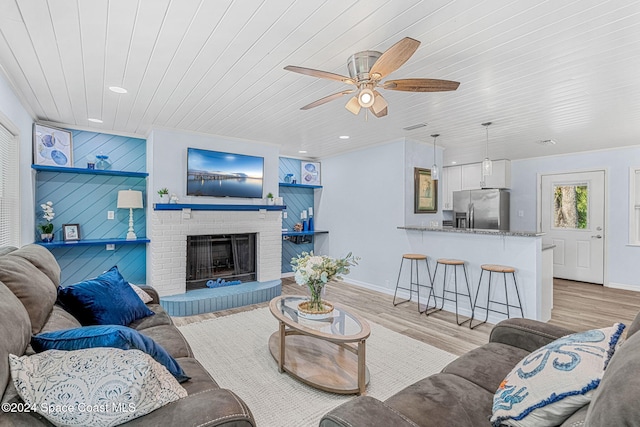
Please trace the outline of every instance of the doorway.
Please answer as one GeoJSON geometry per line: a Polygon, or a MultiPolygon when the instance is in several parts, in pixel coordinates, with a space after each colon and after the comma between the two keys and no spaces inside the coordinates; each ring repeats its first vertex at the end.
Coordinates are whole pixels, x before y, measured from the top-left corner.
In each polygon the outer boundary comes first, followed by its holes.
{"type": "Polygon", "coordinates": [[[605,234],[604,226],[605,214],[605,171],[600,171],[581,172],[542,175],[540,192],[538,200],[540,208],[540,231],[546,234],[542,238],[543,244],[554,244],[553,257],[554,277],[570,280],[600,284],[604,284],[604,256],[605,234]]]}

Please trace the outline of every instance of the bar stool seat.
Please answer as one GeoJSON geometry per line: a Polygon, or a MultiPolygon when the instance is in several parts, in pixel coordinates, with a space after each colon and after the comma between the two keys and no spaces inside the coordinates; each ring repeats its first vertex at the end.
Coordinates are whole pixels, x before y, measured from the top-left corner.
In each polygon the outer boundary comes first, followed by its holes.
{"type": "MultiPolygon", "coordinates": [[[[419,313],[423,312],[420,308],[420,288],[422,287],[429,288],[429,297],[424,311],[428,311],[433,288],[433,281],[431,275],[430,268],[427,255],[421,254],[407,253],[409,254],[403,254],[399,271],[396,287],[394,294],[393,305],[395,306],[410,301],[414,292],[417,294],[418,308],[419,313]],[[409,288],[400,286],[400,281],[403,265],[405,260],[409,260],[411,268],[410,273],[409,288]],[[429,279],[429,284],[427,285],[420,283],[419,274],[419,266],[418,262],[422,261],[424,260],[427,268],[427,272],[429,279]],[[409,290],[409,298],[406,300],[396,302],[396,298],[398,289],[409,290]],[[415,282],[414,279],[414,265],[415,267],[415,282]]],[[[434,306],[435,304],[435,296],[434,298],[434,306]]]]}
{"type": "Polygon", "coordinates": [[[524,318],[524,315],[515,275],[516,270],[514,267],[495,264],[483,264],[481,267],[481,275],[479,279],[478,286],[473,306],[471,321],[469,325],[471,329],[487,322],[489,311],[503,314],[510,318],[510,308],[519,309],[522,317],[524,318]],[[503,274],[504,283],[505,301],[497,301],[491,299],[492,273],[503,274]],[[486,307],[478,306],[477,302],[482,282],[482,278],[485,271],[489,272],[487,295],[487,302],[486,307]],[[507,284],[507,274],[511,274],[513,278],[513,286],[515,290],[517,298],[517,305],[509,303],[509,296],[507,284]],[[475,312],[477,308],[485,310],[486,315],[484,320],[475,325],[472,324],[475,317],[475,312]],[[506,311],[491,309],[490,304],[499,305],[504,307],[506,311]]]}
{"type": "MultiPolygon", "coordinates": [[[[458,314],[458,297],[467,297],[471,311],[473,310],[473,305],[471,299],[471,295],[468,278],[466,270],[466,263],[464,260],[456,259],[441,258],[436,260],[436,266],[433,277],[433,283],[435,283],[438,266],[444,265],[443,284],[442,294],[439,298],[441,299],[441,306],[431,313],[425,313],[428,315],[443,309],[445,300],[455,302],[455,306],[456,322],[459,326],[471,320],[470,318],[460,322],[458,314]],[[467,291],[466,293],[458,291],[457,270],[460,265],[463,269],[467,291]],[[454,270],[454,290],[447,290],[447,270],[450,265],[454,270]],[[452,297],[448,296],[453,293],[452,297]]],[[[437,306],[437,297],[434,291],[434,300],[437,306]]]]}

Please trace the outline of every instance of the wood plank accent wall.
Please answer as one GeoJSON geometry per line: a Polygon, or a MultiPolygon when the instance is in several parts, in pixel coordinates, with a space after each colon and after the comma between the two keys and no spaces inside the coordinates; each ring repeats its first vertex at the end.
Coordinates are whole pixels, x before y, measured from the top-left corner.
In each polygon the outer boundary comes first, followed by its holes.
{"type": "MultiPolygon", "coordinates": [[[[287,207],[287,218],[283,218],[282,223],[282,227],[292,231],[294,226],[298,222],[302,222],[300,215],[302,211],[310,207],[314,207],[314,189],[295,187],[280,187],[279,191],[279,195],[284,198],[284,202],[287,207]]],[[[304,251],[309,252],[314,250],[314,243],[295,244],[290,241],[283,241],[282,248],[282,273],[287,273],[292,272],[291,265],[291,259],[304,251]]],[[[301,161],[296,159],[281,157],[279,164],[279,178],[280,182],[284,182],[285,175],[292,172],[298,183],[300,183],[301,161]]]]}
{"type": "MultiPolygon", "coordinates": [[[[40,204],[50,200],[54,203],[55,218],[54,222],[55,240],[62,240],[62,224],[80,224],[80,239],[125,238],[128,227],[129,210],[117,208],[117,191],[129,189],[143,191],[143,200],[146,200],[146,178],[49,172],[40,172],[36,174],[36,224],[42,223],[42,214],[40,204]],[[107,214],[109,210],[115,211],[115,220],[107,220],[107,214]]],[[[114,251],[107,251],[105,245],[51,248],[62,269],[61,284],[69,285],[100,274],[117,264],[124,278],[133,283],[146,283],[146,248],[144,244],[138,245],[117,245],[114,251]]],[[[73,145],[74,167],[85,168],[89,157],[102,153],[109,156],[112,165],[111,169],[145,173],[146,165],[146,141],[142,139],[82,131],[73,130],[73,145]]],[[[134,210],[134,227],[138,237],[146,237],[146,208],[134,210]]],[[[37,242],[40,233],[35,231],[37,242]]]]}

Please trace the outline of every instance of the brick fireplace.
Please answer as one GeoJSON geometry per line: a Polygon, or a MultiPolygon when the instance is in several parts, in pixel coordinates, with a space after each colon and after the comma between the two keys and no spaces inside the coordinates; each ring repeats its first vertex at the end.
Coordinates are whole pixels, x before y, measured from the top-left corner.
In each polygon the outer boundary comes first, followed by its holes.
{"type": "Polygon", "coordinates": [[[150,239],[147,258],[147,272],[148,284],[156,288],[160,296],[182,294],[186,292],[187,262],[187,236],[224,235],[234,235],[248,233],[255,233],[256,279],[259,283],[279,279],[281,275],[282,228],[281,211],[260,211],[194,210],[189,212],[180,210],[152,210],[147,235],[150,239]]]}

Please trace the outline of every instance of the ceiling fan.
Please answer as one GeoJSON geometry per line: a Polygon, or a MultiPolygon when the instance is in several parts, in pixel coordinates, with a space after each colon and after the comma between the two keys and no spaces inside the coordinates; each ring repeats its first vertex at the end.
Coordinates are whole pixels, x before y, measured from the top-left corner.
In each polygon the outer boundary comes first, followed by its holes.
{"type": "Polygon", "coordinates": [[[460,83],[455,81],[417,78],[380,81],[385,77],[402,66],[415,52],[420,45],[419,41],[411,38],[405,37],[384,52],[385,53],[369,50],[356,53],[348,59],[347,66],[350,77],[319,70],[289,65],[283,69],[315,77],[338,81],[355,86],[357,88],[342,91],[317,100],[301,108],[304,111],[318,106],[352,93],[356,93],[344,107],[355,115],[359,114],[361,108],[369,109],[375,117],[382,117],[388,114],[388,105],[386,101],[376,88],[413,92],[429,92],[452,91],[457,89],[460,83]]]}

